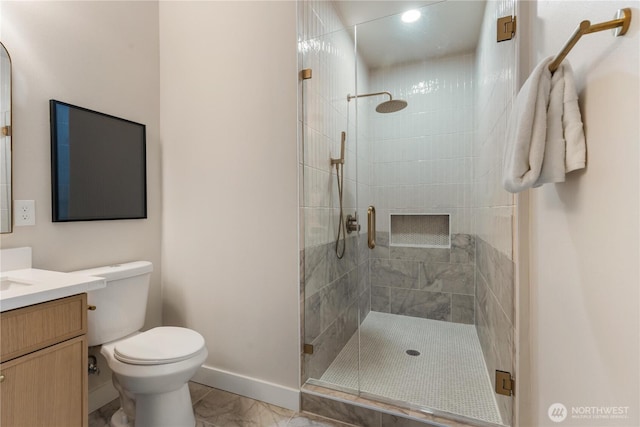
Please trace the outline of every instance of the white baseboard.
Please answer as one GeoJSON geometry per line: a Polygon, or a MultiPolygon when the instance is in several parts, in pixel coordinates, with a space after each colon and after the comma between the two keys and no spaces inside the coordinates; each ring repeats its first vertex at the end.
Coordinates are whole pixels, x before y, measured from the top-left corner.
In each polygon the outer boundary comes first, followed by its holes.
{"type": "Polygon", "coordinates": [[[197,372],[192,379],[192,381],[240,395],[244,396],[298,412],[300,409],[300,390],[287,387],[261,380],[241,375],[204,365],[197,372]]]}
{"type": "Polygon", "coordinates": [[[111,381],[109,381],[102,384],[89,392],[88,400],[89,406],[89,413],[94,411],[109,403],[113,400],[119,397],[119,393],[117,391],[114,387],[111,381]]]}

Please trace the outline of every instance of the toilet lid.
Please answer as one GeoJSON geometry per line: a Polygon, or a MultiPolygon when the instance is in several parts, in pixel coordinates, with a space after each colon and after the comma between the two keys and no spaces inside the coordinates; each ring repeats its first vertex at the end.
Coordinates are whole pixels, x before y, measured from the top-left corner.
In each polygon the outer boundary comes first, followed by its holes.
{"type": "Polygon", "coordinates": [[[204,338],[198,333],[190,329],[177,327],[157,327],[121,341],[117,343],[114,349],[114,354],[115,358],[125,363],[141,365],[152,365],[172,363],[187,359],[199,351],[204,347],[204,338]]]}

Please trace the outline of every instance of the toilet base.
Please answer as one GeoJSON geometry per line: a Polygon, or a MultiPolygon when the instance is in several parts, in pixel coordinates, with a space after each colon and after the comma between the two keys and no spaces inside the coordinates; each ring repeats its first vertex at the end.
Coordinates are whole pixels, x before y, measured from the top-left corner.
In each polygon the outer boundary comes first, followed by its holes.
{"type": "Polygon", "coordinates": [[[111,427],[192,427],[196,425],[188,384],[184,384],[180,389],[166,393],[156,394],[140,394],[135,396],[135,410],[136,416],[135,420],[129,420],[121,407],[112,417],[110,424],[111,427]]]}
{"type": "Polygon", "coordinates": [[[174,391],[158,394],[139,394],[135,396],[136,404],[136,414],[135,427],[193,427],[196,425],[188,384],[184,384],[180,389],[174,391]]]}
{"type": "Polygon", "coordinates": [[[129,420],[127,416],[124,412],[123,408],[119,408],[112,416],[110,420],[109,427],[133,427],[133,424],[129,422],[129,420]]]}

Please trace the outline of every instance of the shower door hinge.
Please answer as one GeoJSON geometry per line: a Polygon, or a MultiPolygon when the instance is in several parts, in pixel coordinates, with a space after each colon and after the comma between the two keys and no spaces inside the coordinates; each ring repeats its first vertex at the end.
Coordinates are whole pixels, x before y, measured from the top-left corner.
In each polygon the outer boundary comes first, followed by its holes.
{"type": "Polygon", "coordinates": [[[497,370],[495,372],[495,389],[496,393],[501,395],[512,396],[515,391],[515,381],[509,372],[497,370]]]}
{"type": "Polygon", "coordinates": [[[510,40],[513,38],[516,32],[516,16],[505,16],[497,19],[497,42],[500,42],[510,40]]]}
{"type": "Polygon", "coordinates": [[[312,78],[312,69],[308,68],[309,69],[302,69],[300,73],[300,75],[303,80],[310,79],[312,78]]]}
{"type": "Polygon", "coordinates": [[[303,349],[304,354],[313,354],[314,350],[314,346],[310,344],[304,344],[303,349]]]}

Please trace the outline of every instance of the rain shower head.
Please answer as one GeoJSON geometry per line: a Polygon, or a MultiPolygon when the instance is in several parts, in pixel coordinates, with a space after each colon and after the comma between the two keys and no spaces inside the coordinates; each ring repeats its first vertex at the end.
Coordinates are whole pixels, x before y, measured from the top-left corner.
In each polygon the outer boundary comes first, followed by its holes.
{"type": "Polygon", "coordinates": [[[356,95],[348,95],[347,98],[348,102],[355,98],[375,96],[382,95],[388,95],[390,99],[377,105],[376,110],[379,113],[390,113],[399,111],[407,107],[408,104],[407,101],[398,99],[394,100],[392,97],[391,93],[387,91],[381,92],[356,95]]]}
{"type": "Polygon", "coordinates": [[[378,113],[390,113],[399,111],[403,109],[408,105],[407,101],[403,100],[395,100],[391,99],[381,103],[375,108],[378,113]]]}

